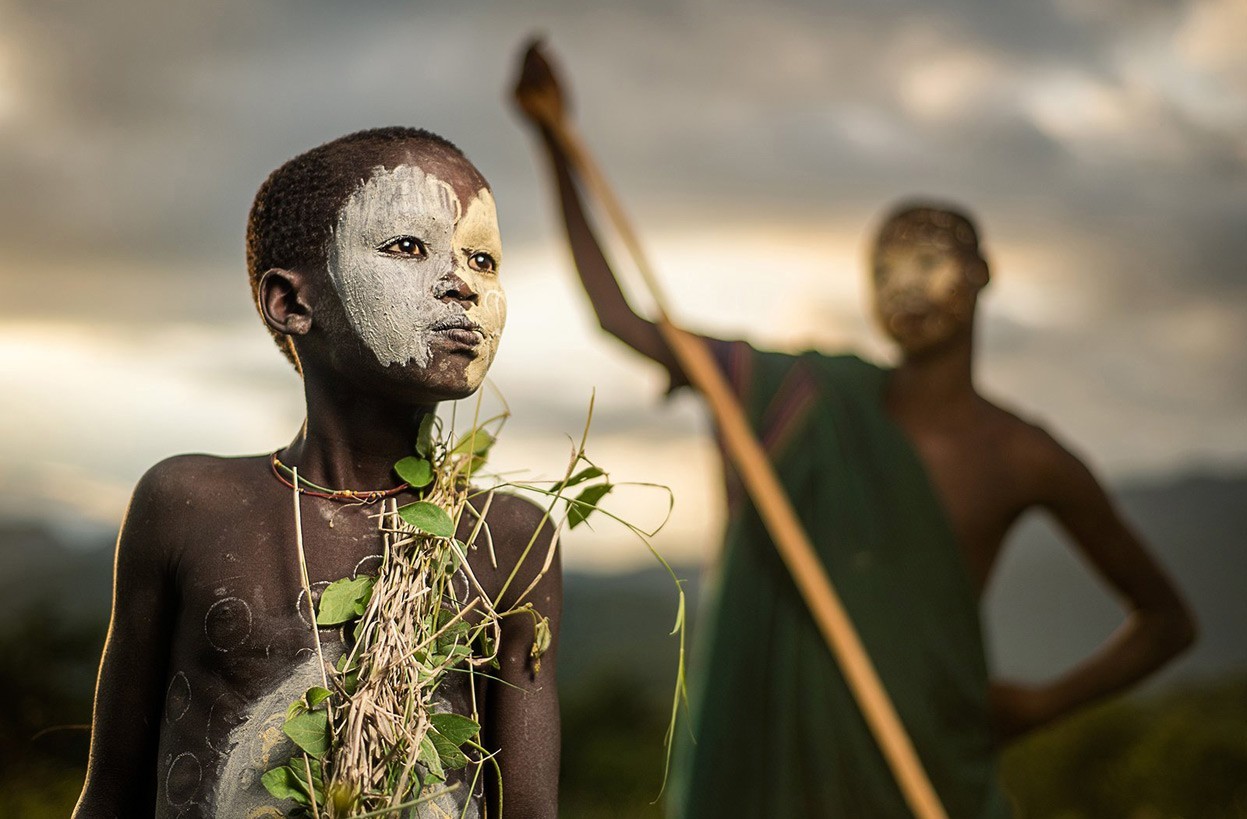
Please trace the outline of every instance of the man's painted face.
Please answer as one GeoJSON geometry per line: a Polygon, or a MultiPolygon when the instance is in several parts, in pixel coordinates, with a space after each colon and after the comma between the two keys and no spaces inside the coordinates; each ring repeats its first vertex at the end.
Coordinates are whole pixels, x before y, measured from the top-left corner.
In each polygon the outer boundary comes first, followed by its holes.
{"type": "Polygon", "coordinates": [[[887,242],[876,249],[874,257],[875,313],[883,329],[907,352],[921,352],[948,340],[971,318],[976,287],[966,276],[966,262],[960,254],[925,242],[887,242]]]}
{"type": "Polygon", "coordinates": [[[449,183],[415,165],[402,164],[392,169],[380,168],[350,196],[340,211],[328,257],[328,272],[354,331],[384,367],[413,365],[420,369],[462,367],[470,391],[479,386],[495,355],[506,316],[506,300],[497,275],[502,253],[494,201],[488,188],[481,188],[464,204],[449,183]]]}

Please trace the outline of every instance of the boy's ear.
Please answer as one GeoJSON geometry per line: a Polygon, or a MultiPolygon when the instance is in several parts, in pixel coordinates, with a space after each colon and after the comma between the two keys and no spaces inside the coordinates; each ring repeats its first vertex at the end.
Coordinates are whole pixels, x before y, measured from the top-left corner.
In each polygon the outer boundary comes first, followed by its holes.
{"type": "Polygon", "coordinates": [[[274,268],[264,272],[258,287],[258,304],[266,324],[275,332],[289,336],[307,335],[312,325],[312,308],[306,292],[307,277],[297,271],[274,268]]]}

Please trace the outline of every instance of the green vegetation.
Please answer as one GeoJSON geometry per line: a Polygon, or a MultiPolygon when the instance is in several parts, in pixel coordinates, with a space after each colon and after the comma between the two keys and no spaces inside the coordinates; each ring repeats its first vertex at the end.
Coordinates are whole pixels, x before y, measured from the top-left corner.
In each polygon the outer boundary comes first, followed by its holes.
{"type": "Polygon", "coordinates": [[[104,625],[74,626],[45,611],[36,608],[0,626],[0,699],[7,705],[0,712],[0,804],[5,805],[4,815],[36,819],[68,816],[81,790],[89,741],[88,727],[94,674],[104,639],[104,625]]]}
{"type": "MultiPolygon", "coordinates": [[[[1225,819],[1247,817],[1247,673],[1156,694],[1114,701],[1080,715],[1020,743],[1005,754],[1003,776],[1019,807],[1019,819],[1143,819],[1150,818],[1225,819]]],[[[7,805],[6,814],[36,819],[68,816],[81,786],[88,742],[85,728],[45,729],[85,723],[90,711],[90,681],[102,642],[103,625],[71,627],[37,611],[9,622],[0,639],[0,650],[7,660],[0,668],[0,694],[7,706],[0,714],[0,804],[7,805]]],[[[653,819],[662,815],[652,804],[662,782],[662,739],[669,717],[669,689],[646,677],[631,677],[613,664],[609,669],[562,678],[564,744],[561,801],[563,815],[577,819],[653,819]]],[[[592,612],[567,611],[569,617],[590,617],[592,612]]],[[[638,657],[637,666],[652,663],[652,657],[638,657]]],[[[597,607],[610,604],[598,597],[597,607]]]]}
{"type": "Polygon", "coordinates": [[[1205,819],[1247,817],[1247,675],[1185,688],[1154,697],[1117,700],[1084,712],[1011,748],[1003,758],[1003,780],[1019,806],[1020,819],[1141,819],[1145,817],[1187,817],[1205,819]]]}

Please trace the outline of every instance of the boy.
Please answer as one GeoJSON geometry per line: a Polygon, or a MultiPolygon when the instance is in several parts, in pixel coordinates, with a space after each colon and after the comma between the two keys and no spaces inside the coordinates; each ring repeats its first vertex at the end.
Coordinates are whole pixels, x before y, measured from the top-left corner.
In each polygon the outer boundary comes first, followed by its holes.
{"type": "MultiPolygon", "coordinates": [[[[304,378],[307,420],[290,445],[269,456],[230,458],[187,454],[153,466],[135,490],[118,542],[112,619],[97,690],[88,776],[75,816],[276,816],[292,805],[269,796],[259,778],[293,753],[281,729],[288,704],[322,679],[296,548],[290,467],[298,469],[307,578],[316,597],[329,581],[377,571],[382,545],[376,519],[379,498],[416,499],[391,472],[396,461],[411,453],[421,421],[440,401],[461,399],[479,388],[495,353],[505,318],[505,300],[498,276],[502,256],[492,192],[481,174],[452,143],[420,129],[390,128],[353,133],[300,155],[271,174],[256,196],[248,224],[248,268],[259,312],[274,338],[304,378]]],[[[555,816],[560,726],[554,675],[561,585],[557,560],[527,599],[549,620],[553,638],[539,665],[531,662],[533,617],[504,618],[494,679],[470,689],[468,675],[451,673],[443,687],[444,707],[464,714],[474,702],[483,720],[482,741],[497,756],[508,817],[555,816]]],[[[483,548],[470,551],[467,564],[489,598],[495,597],[539,526],[543,545],[554,536],[537,506],[498,494],[486,515],[496,563],[483,548]]],[[[451,774],[452,794],[417,809],[417,815],[481,816],[497,801],[470,767],[451,774]]],[[[539,572],[541,559],[524,560],[500,605],[506,608],[539,572]]],[[[328,656],[342,653],[340,629],[319,629],[328,656]]],[[[465,541],[474,521],[465,513],[457,537],[465,541]]]]}

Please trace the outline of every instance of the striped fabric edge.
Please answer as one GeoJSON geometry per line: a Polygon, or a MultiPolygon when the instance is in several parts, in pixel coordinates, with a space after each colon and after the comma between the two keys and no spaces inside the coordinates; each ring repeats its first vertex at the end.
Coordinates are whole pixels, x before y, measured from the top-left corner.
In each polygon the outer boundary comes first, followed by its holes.
{"type": "MultiPolygon", "coordinates": [[[[806,362],[798,357],[785,376],[763,414],[761,427],[753,431],[759,435],[760,444],[774,466],[796,435],[817,399],[817,383],[806,362]]],[[[723,366],[739,395],[744,396],[742,387],[748,389],[752,364],[750,347],[742,342],[735,342],[724,353],[723,366]]],[[[734,467],[723,450],[722,439],[717,440],[725,466],[726,497],[729,513],[734,512],[746,498],[746,491],[734,467]]]]}

